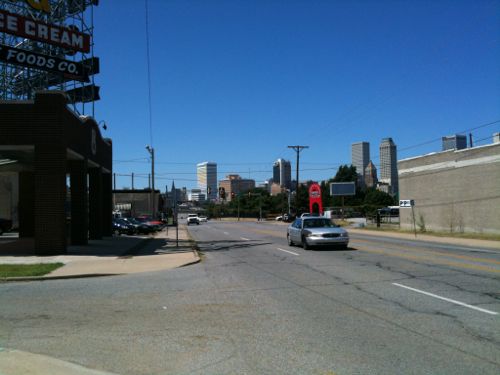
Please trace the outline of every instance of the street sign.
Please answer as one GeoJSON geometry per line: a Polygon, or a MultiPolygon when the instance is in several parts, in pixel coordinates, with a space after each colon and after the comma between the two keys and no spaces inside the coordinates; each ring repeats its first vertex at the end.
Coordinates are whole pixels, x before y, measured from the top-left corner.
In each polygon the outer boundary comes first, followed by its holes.
{"type": "Polygon", "coordinates": [[[399,206],[402,207],[413,207],[415,204],[414,200],[400,200],[399,202],[399,206]]]}

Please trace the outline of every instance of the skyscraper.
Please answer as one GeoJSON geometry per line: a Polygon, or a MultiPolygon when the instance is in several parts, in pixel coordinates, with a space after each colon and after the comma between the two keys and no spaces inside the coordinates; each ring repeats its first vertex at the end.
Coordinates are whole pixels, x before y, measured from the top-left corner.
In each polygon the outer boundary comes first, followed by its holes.
{"type": "Polygon", "coordinates": [[[450,136],[442,137],[442,151],[445,151],[450,149],[454,149],[458,150],[467,148],[467,139],[466,135],[462,135],[457,134],[450,136]]]}
{"type": "Polygon", "coordinates": [[[398,178],[397,163],[397,151],[396,146],[392,139],[393,138],[383,138],[380,147],[380,180],[381,182],[389,184],[390,188],[391,195],[397,195],[399,190],[398,178]]]}
{"type": "Polygon", "coordinates": [[[378,181],[377,176],[377,170],[375,166],[371,160],[370,161],[364,171],[364,180],[366,187],[370,188],[376,186],[378,181]]]}
{"type": "Polygon", "coordinates": [[[364,179],[364,173],[367,166],[370,160],[370,156],[369,143],[367,142],[359,142],[351,144],[352,160],[352,165],[356,167],[356,169],[358,176],[358,180],[359,186],[366,186],[364,179]]]}
{"type": "Polygon", "coordinates": [[[208,200],[215,200],[217,197],[217,164],[214,162],[205,162],[197,164],[197,173],[198,187],[204,195],[205,193],[208,200]]]}
{"type": "Polygon", "coordinates": [[[290,189],[291,187],[291,162],[280,158],[273,165],[273,182],[278,184],[283,187],[290,189]]]}

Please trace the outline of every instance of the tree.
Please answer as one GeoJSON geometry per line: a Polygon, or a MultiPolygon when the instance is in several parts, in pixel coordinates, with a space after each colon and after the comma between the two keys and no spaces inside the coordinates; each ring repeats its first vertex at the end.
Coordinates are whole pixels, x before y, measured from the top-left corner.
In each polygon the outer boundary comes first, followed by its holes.
{"type": "Polygon", "coordinates": [[[364,200],[364,204],[366,205],[381,206],[390,206],[395,204],[394,198],[390,195],[382,191],[372,188],[367,190],[364,200]]]}
{"type": "Polygon", "coordinates": [[[338,170],[334,178],[329,181],[332,182],[356,182],[358,177],[357,174],[356,167],[352,165],[348,166],[349,165],[341,165],[338,170]]]}

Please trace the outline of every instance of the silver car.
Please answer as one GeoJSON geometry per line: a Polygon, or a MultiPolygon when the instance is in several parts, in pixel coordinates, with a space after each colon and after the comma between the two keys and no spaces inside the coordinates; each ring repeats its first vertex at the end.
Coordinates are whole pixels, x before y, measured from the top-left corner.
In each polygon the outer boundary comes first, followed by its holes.
{"type": "Polygon", "coordinates": [[[287,238],[289,246],[293,246],[295,244],[300,244],[306,250],[313,246],[338,246],[344,249],[348,247],[349,239],[348,232],[337,225],[332,223],[330,219],[322,217],[312,217],[297,218],[292,224],[288,226],[287,233],[287,238]]]}

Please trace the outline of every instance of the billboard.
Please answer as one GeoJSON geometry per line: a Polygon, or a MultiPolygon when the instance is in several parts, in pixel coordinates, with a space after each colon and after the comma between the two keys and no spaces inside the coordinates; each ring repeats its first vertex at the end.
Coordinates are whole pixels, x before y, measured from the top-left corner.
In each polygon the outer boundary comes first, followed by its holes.
{"type": "Polygon", "coordinates": [[[356,194],[356,191],[355,182],[339,182],[335,183],[330,183],[330,194],[333,196],[351,196],[356,194]]]}
{"type": "Polygon", "coordinates": [[[79,30],[45,23],[5,11],[0,9],[0,32],[4,32],[9,34],[58,46],[72,50],[88,53],[90,50],[90,35],[82,33],[79,30]]]}
{"type": "Polygon", "coordinates": [[[43,70],[62,74],[66,77],[82,82],[89,82],[89,68],[81,63],[62,59],[29,51],[11,47],[0,44],[0,61],[23,66],[29,68],[43,70]]]}

